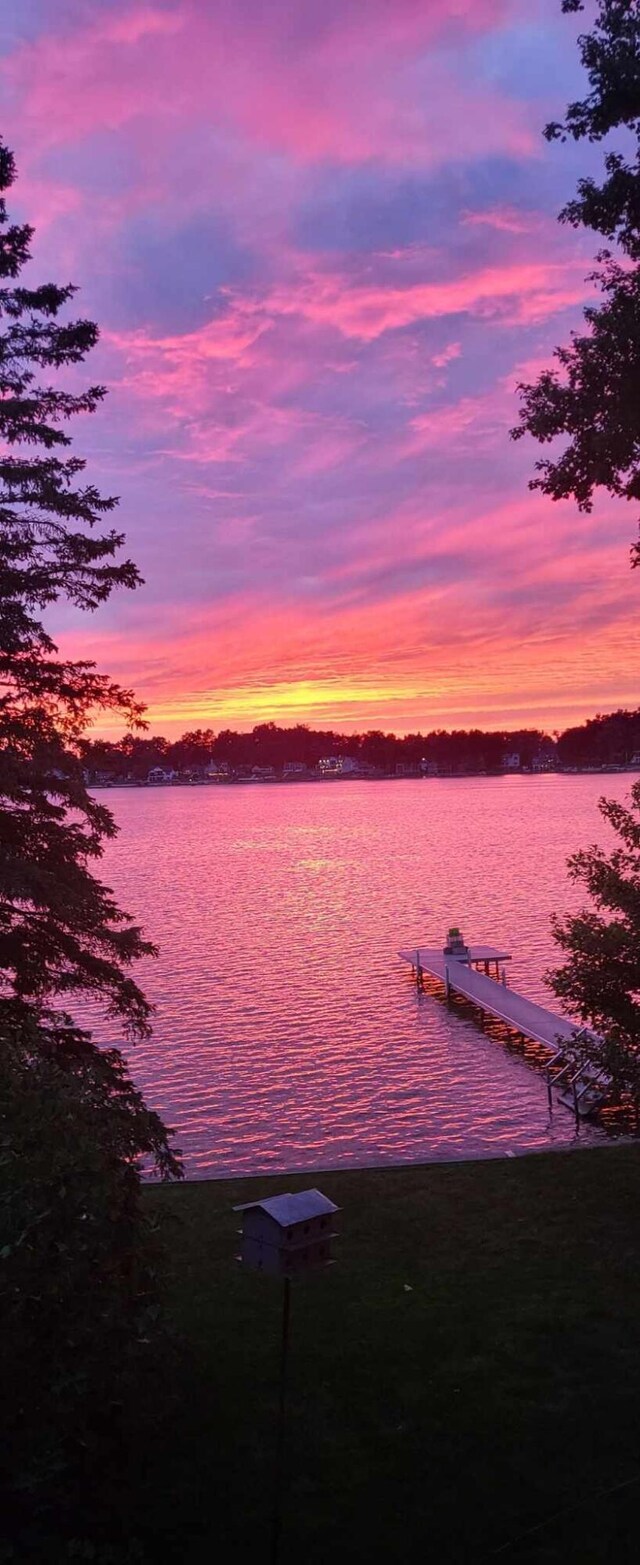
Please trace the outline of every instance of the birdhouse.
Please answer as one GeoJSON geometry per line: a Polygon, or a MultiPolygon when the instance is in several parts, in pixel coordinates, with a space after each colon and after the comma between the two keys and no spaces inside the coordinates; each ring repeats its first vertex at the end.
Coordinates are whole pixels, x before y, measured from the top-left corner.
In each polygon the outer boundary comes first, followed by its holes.
{"type": "Polygon", "coordinates": [[[233,1209],[242,1213],[241,1252],[238,1258],[247,1267],[267,1273],[286,1276],[326,1266],[332,1262],[331,1243],[336,1236],[334,1218],[339,1208],[316,1188],[296,1193],[287,1193],[238,1206],[233,1209]]]}

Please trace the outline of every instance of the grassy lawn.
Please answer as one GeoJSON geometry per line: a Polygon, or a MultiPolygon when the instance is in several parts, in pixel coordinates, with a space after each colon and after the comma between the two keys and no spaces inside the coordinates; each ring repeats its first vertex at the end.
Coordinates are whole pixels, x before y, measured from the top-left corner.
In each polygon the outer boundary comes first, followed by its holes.
{"type": "Polygon", "coordinates": [[[146,1200],[168,1223],[175,1268],[168,1307],[188,1346],[170,1445],[142,1453],[136,1509],[140,1537],[162,1543],[166,1560],[268,1559],[282,1284],[236,1268],[236,1201],[317,1183],[342,1208],[338,1266],[294,1283],[288,1428],[288,1498],[281,1559],[310,1563],[331,1560],[635,1560],[640,1467],[640,1148],[611,1148],[504,1161],[204,1183],[147,1191],[146,1200]]]}
{"type": "Polygon", "coordinates": [[[145,1192],[149,1208],[163,1215],[174,1257],[169,1310],[185,1342],[170,1430],[161,1426],[137,1457],[128,1500],[145,1556],[180,1562],[228,1560],[237,1565],[267,1559],[282,1284],[237,1268],[235,1201],[316,1183],[342,1207],[338,1266],[294,1282],[288,1436],[288,1495],[281,1561],[311,1565],[345,1561],[624,1561],[638,1558],[636,1519],[640,1502],[640,1147],[610,1148],[493,1162],[196,1184],[145,1192]]]}

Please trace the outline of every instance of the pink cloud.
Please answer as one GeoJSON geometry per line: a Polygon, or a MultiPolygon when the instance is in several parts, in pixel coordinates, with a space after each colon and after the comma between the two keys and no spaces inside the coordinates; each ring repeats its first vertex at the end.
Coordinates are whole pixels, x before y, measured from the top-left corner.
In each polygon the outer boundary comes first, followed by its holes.
{"type": "MultiPolygon", "coordinates": [[[[279,283],[257,295],[228,291],[221,312],[201,329],[179,335],[154,336],[144,331],[105,333],[105,342],[124,359],[121,385],[146,402],[161,399],[181,418],[187,409],[202,407],[202,398],[212,392],[227,396],[229,383],[218,374],[244,373],[262,363],[264,370],[282,355],[282,343],[270,335],[279,323],[291,318],[306,322],[318,332],[332,331],[359,343],[373,342],[384,334],[448,316],[468,314],[502,323],[545,319],[568,304],[583,300],[585,289],[581,264],[538,261],[526,263],[516,262],[441,281],[406,284],[360,282],[343,273],[313,270],[294,281],[279,283]]],[[[310,373],[309,345],[298,344],[299,364],[285,366],[284,375],[288,387],[310,373]]],[[[432,359],[441,368],[460,354],[460,344],[454,343],[432,359]]],[[[413,420],[414,431],[428,433],[429,414],[413,420]]],[[[452,418],[463,427],[470,421],[464,408],[452,418]]]]}
{"type": "MultiPolygon", "coordinates": [[[[602,693],[604,701],[634,699],[630,649],[640,650],[631,582],[615,571],[615,550],[604,548],[599,566],[612,571],[603,606],[597,565],[585,561],[575,576],[552,569],[551,558],[534,560],[534,577],[523,601],[514,600],[508,619],[495,594],[495,573],[486,573],[486,591],[471,590],[469,583],[408,589],[401,600],[370,604],[344,602],[313,614],[292,599],[269,604],[259,595],[246,595],[185,618],[167,603],[161,640],[157,640],[157,611],[146,625],[138,613],[138,624],[91,639],[90,650],[123,677],[132,678],[149,701],[154,729],[185,726],[195,720],[246,727],[268,715],[282,721],[336,722],[343,727],[372,726],[383,711],[398,730],[453,721],[463,713],[466,721],[498,725],[512,711],[531,721],[535,713],[549,726],[568,712],[584,715],[602,693]],[[557,589],[553,616],[541,616],[540,605],[550,585],[557,589]],[[585,626],[578,641],[574,634],[576,614],[585,626]],[[590,626],[591,606],[598,612],[590,626]]],[[[461,535],[467,549],[483,548],[500,558],[500,539],[510,540],[502,556],[504,573],[517,585],[522,578],[513,570],[527,545],[535,547],[540,536],[534,509],[514,519],[506,508],[482,517],[461,535]]],[[[90,644],[74,638],[73,653],[85,652],[90,644]]]]}
{"type": "Polygon", "coordinates": [[[471,227],[487,227],[500,232],[520,235],[534,232],[547,224],[546,217],[542,214],[529,212],[509,206],[497,207],[479,211],[467,211],[462,214],[461,221],[464,225],[471,227]]]}
{"type": "Polygon", "coordinates": [[[444,368],[452,361],[460,357],[462,351],[461,342],[453,342],[444,349],[433,356],[432,361],[433,365],[439,368],[444,368]]]}
{"type": "Polygon", "coordinates": [[[498,0],[473,5],[454,0],[369,5],[365,29],[360,9],[334,7],[317,25],[291,32],[289,8],[241,6],[225,0],[211,10],[184,0],[167,11],[148,6],[127,7],[59,36],[52,31],[16,51],[5,64],[6,81],[24,124],[25,143],[41,151],[102,131],[128,127],[134,139],[146,140],[151,123],[156,144],[173,136],[181,122],[229,128],[235,136],[303,163],[330,158],[340,163],[376,159],[425,166],[471,151],[533,153],[537,141],[522,105],[497,96],[488,86],[457,83],[455,50],[433,55],[438,39],[459,43],[490,26],[506,9],[498,0]]]}
{"type": "Polygon", "coordinates": [[[182,30],[185,18],[178,8],[170,10],[160,10],[151,6],[140,5],[109,18],[105,17],[92,28],[93,39],[101,39],[105,42],[129,45],[136,44],[155,35],[174,37],[182,30]]]}
{"type": "Polygon", "coordinates": [[[510,413],[513,418],[513,408],[503,396],[496,399],[483,395],[475,397],[461,397],[455,404],[428,409],[410,421],[410,431],[401,447],[401,455],[406,456],[414,455],[418,451],[449,446],[460,453],[471,446],[478,447],[497,436],[505,437],[505,423],[510,413]]]}
{"type": "Polygon", "coordinates": [[[270,315],[298,314],[315,323],[331,326],[346,336],[369,342],[385,332],[430,319],[465,313],[499,318],[504,310],[511,320],[516,309],[519,319],[539,320],[572,303],[583,300],[585,292],[583,263],[536,260],[483,268],[462,276],[434,282],[401,284],[357,282],[343,275],[317,271],[297,282],[274,288],[264,301],[264,307],[270,315]]]}

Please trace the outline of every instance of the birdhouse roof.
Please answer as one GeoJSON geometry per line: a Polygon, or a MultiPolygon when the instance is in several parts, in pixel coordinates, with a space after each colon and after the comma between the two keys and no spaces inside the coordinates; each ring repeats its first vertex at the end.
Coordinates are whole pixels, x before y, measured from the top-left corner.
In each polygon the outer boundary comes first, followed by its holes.
{"type": "Polygon", "coordinates": [[[294,1193],[289,1192],[276,1196],[239,1205],[233,1209],[237,1211],[247,1211],[259,1209],[265,1212],[284,1228],[315,1217],[335,1213],[340,1209],[316,1188],[294,1193]]]}

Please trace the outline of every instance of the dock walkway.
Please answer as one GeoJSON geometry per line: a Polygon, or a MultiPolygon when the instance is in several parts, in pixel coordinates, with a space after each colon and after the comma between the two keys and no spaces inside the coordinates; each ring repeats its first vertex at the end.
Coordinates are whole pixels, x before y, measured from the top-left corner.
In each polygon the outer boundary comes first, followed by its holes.
{"type": "MultiPolygon", "coordinates": [[[[397,952],[401,959],[411,965],[419,980],[424,973],[441,982],[447,995],[451,992],[468,1000],[480,1010],[499,1019],[524,1037],[542,1045],[552,1052],[547,1065],[547,1082],[549,1093],[555,1087],[564,1103],[582,1115],[589,1113],[602,1100],[605,1085],[604,1072],[596,1073],[586,1067],[569,1074],[571,1067],[563,1058],[563,1047],[576,1037],[577,1028],[569,1019],[535,1003],[507,987],[504,972],[502,982],[487,975],[491,965],[498,974],[500,963],[509,959],[509,954],[487,946],[471,946],[466,961],[434,949],[424,948],[404,949],[397,952]],[[480,963],[485,970],[481,972],[473,966],[480,963]]],[[[584,1037],[588,1030],[580,1029],[584,1037]]]]}
{"type": "MultiPolygon", "coordinates": [[[[422,949],[400,951],[399,955],[405,961],[443,983],[445,990],[449,988],[511,1026],[528,1038],[555,1049],[574,1035],[575,1027],[566,1018],[533,1002],[454,957],[445,958],[442,952],[422,949]]],[[[471,961],[505,960],[508,953],[494,953],[490,947],[470,947],[471,961]],[[492,953],[485,959],[484,951],[492,953]]]]}

